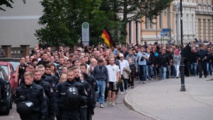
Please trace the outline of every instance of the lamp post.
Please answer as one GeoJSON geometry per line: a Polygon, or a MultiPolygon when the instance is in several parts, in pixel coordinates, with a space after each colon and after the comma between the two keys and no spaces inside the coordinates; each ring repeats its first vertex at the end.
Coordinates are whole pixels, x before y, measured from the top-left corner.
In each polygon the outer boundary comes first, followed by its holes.
{"type": "Polygon", "coordinates": [[[184,58],[183,53],[183,20],[182,15],[183,17],[182,12],[182,0],[180,0],[180,25],[181,39],[181,66],[180,64],[181,70],[181,87],[180,91],[186,91],[185,84],[184,71],[184,67],[183,56],[184,58]]]}

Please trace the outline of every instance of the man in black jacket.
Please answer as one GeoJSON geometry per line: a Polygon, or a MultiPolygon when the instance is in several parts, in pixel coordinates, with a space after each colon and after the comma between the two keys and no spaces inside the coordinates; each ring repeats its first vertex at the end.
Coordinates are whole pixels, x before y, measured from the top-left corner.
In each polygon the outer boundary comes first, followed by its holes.
{"type": "Polygon", "coordinates": [[[41,86],[44,90],[46,96],[48,108],[47,120],[54,120],[54,101],[53,97],[54,99],[53,93],[54,95],[53,90],[53,89],[49,83],[45,81],[41,78],[42,76],[40,71],[39,70],[35,70],[34,73],[34,83],[41,86]]]}
{"type": "Polygon", "coordinates": [[[43,89],[40,85],[37,85],[33,83],[33,73],[29,72],[26,72],[24,75],[24,77],[25,83],[18,87],[16,92],[15,95],[15,100],[14,98],[16,105],[17,103],[17,112],[19,113],[21,120],[46,120],[47,107],[44,90],[43,89]]]}
{"type": "Polygon", "coordinates": [[[207,77],[206,65],[206,61],[208,56],[208,54],[206,50],[204,50],[204,45],[202,44],[200,44],[199,48],[200,46],[200,49],[197,53],[199,71],[199,78],[202,78],[202,72],[203,72],[205,77],[207,77]]]}
{"type": "Polygon", "coordinates": [[[48,54],[46,52],[42,54],[42,58],[38,63],[37,65],[41,65],[45,66],[51,62],[48,60],[48,54]]]}
{"type": "Polygon", "coordinates": [[[104,97],[106,86],[108,87],[109,86],[108,73],[107,68],[105,67],[102,59],[99,59],[98,61],[98,65],[96,66],[95,67],[92,75],[94,76],[96,81],[97,81],[98,87],[98,92],[95,94],[97,95],[96,99],[99,99],[100,107],[103,108],[104,106],[104,97]]]}
{"type": "Polygon", "coordinates": [[[166,79],[166,74],[167,68],[169,64],[169,60],[170,60],[167,54],[166,55],[166,51],[164,48],[161,53],[162,53],[160,57],[159,58],[159,64],[161,68],[161,80],[166,79]]]}
{"type": "Polygon", "coordinates": [[[195,47],[193,47],[192,46],[191,51],[189,55],[190,56],[189,59],[190,65],[190,69],[191,75],[196,76],[197,74],[197,52],[195,47]]]}
{"type": "Polygon", "coordinates": [[[58,85],[56,88],[55,99],[55,111],[56,117],[59,113],[61,114],[60,119],[63,120],[80,120],[80,108],[86,104],[87,100],[86,93],[84,87],[81,83],[75,81],[74,71],[69,69],[67,73],[67,81],[59,84],[58,85]]]}

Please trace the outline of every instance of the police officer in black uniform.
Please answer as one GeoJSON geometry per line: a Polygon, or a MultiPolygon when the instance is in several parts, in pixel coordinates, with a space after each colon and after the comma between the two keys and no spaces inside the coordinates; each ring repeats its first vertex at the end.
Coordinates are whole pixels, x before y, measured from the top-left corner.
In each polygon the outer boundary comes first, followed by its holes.
{"type": "Polygon", "coordinates": [[[205,77],[207,77],[206,62],[208,55],[207,51],[205,49],[203,44],[200,44],[199,46],[200,50],[197,52],[198,64],[199,74],[199,78],[202,78],[202,72],[203,72],[205,77]]]}
{"type": "Polygon", "coordinates": [[[61,118],[58,119],[65,120],[80,120],[80,109],[82,105],[83,107],[86,103],[87,98],[86,97],[86,93],[84,88],[82,84],[77,82],[74,80],[75,76],[74,75],[74,71],[69,69],[67,73],[67,81],[59,84],[58,85],[56,88],[55,97],[55,110],[54,108],[56,115],[58,115],[60,110],[61,118]]]}
{"type": "Polygon", "coordinates": [[[96,102],[95,97],[95,90],[97,90],[97,84],[95,80],[93,79],[86,73],[87,69],[87,65],[85,64],[81,64],[80,67],[81,72],[83,76],[83,78],[84,79],[80,80],[79,71],[76,67],[75,70],[75,79],[76,81],[81,83],[83,84],[85,89],[86,89],[88,100],[87,104],[87,108],[85,112],[81,111],[83,112],[82,114],[86,112],[87,116],[86,114],[86,120],[92,120],[92,115],[94,115],[94,110],[96,102]]]}
{"type": "Polygon", "coordinates": [[[42,76],[41,77],[41,72],[39,70],[35,70],[34,75],[34,83],[38,85],[42,86],[42,87],[44,90],[46,97],[48,108],[47,120],[54,120],[54,104],[53,97],[54,99],[53,93],[53,89],[49,83],[45,81],[41,78],[42,76]]]}
{"type": "Polygon", "coordinates": [[[45,94],[43,88],[39,85],[37,85],[33,83],[33,79],[34,77],[32,72],[26,72],[24,75],[25,83],[18,87],[15,96],[15,100],[14,98],[16,105],[17,103],[17,112],[19,113],[21,120],[46,120],[47,107],[47,103],[45,98],[45,94]]]}

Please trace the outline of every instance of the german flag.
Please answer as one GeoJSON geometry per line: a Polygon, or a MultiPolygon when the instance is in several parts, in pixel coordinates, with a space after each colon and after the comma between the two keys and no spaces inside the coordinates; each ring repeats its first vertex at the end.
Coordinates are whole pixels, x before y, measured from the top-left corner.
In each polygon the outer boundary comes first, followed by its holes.
{"type": "Polygon", "coordinates": [[[114,43],[112,39],[111,35],[107,29],[105,28],[103,31],[101,36],[104,40],[104,41],[108,47],[110,47],[114,46],[114,43]]]}

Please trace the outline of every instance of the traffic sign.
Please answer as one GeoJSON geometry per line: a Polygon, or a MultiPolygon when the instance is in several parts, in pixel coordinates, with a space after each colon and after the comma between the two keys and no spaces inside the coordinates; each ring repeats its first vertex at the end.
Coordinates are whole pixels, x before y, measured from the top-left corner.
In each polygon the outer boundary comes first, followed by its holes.
{"type": "Polygon", "coordinates": [[[169,28],[163,28],[161,31],[161,36],[170,36],[170,33],[171,29],[169,28]]]}
{"type": "Polygon", "coordinates": [[[89,23],[88,22],[84,22],[83,24],[82,22],[82,41],[85,45],[89,45],[89,23]]]}

